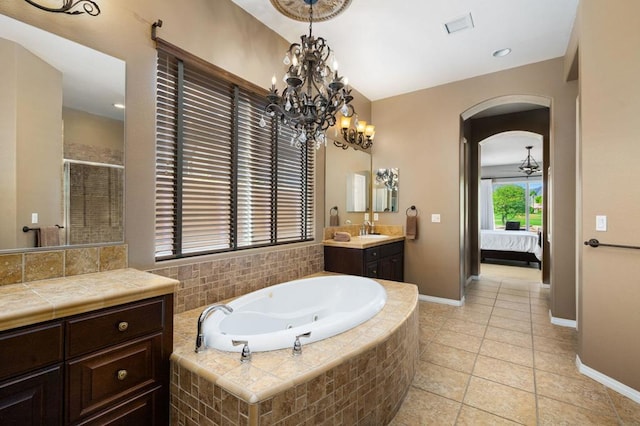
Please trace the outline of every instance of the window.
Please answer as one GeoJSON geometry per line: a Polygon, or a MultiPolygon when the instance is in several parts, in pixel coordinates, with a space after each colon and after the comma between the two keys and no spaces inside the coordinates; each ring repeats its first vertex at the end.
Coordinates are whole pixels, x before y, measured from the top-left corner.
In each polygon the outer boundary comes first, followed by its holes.
{"type": "Polygon", "coordinates": [[[267,126],[259,126],[265,104],[265,91],[158,40],[156,178],[155,257],[159,260],[311,240],[314,232],[313,214],[314,208],[315,150],[306,147],[296,148],[291,146],[292,132],[286,127],[280,127],[266,116],[267,126]]]}
{"type": "Polygon", "coordinates": [[[535,230],[542,226],[543,192],[542,181],[540,177],[523,180],[522,179],[493,181],[493,191],[492,196],[494,209],[495,229],[504,229],[507,221],[519,221],[522,229],[529,230],[535,230]]]}

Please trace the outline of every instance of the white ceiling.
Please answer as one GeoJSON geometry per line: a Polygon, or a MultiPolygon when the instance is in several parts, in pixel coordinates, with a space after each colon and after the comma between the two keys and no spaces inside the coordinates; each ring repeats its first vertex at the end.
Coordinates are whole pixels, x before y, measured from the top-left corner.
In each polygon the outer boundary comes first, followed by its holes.
{"type": "MultiPolygon", "coordinates": [[[[342,14],[331,20],[313,24],[313,35],[325,37],[336,54],[341,72],[357,90],[372,101],[489,73],[563,56],[566,50],[579,0],[353,0],[351,5],[342,14]],[[474,28],[450,34],[445,29],[444,24],[469,13],[473,16],[474,28]],[[499,58],[492,57],[492,52],[507,47],[512,49],[512,54],[499,58]]],[[[294,21],[278,13],[268,0],[231,0],[291,42],[298,42],[301,35],[308,33],[308,23],[294,21]]]]}
{"type": "Polygon", "coordinates": [[[541,135],[524,131],[511,131],[494,135],[486,139],[480,143],[480,149],[481,167],[487,167],[508,164],[519,164],[526,158],[527,154],[526,146],[533,146],[531,153],[532,157],[542,167],[543,151],[543,143],[541,135]]]}

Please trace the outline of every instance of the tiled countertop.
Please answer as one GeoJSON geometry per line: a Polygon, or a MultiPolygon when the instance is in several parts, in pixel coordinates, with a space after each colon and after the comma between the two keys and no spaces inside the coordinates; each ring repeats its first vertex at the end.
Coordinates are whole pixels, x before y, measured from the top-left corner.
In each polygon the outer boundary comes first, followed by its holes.
{"type": "Polygon", "coordinates": [[[406,236],[400,235],[388,235],[382,236],[382,235],[377,238],[370,238],[358,236],[352,236],[350,241],[346,242],[336,241],[332,239],[323,240],[322,244],[326,246],[362,249],[378,246],[398,241],[404,241],[406,236]]]}
{"type": "Polygon", "coordinates": [[[240,354],[208,348],[200,353],[194,353],[197,319],[204,308],[194,309],[174,316],[174,351],[171,359],[200,376],[232,393],[250,403],[262,401],[284,390],[308,380],[354,357],[381,342],[407,319],[416,308],[418,295],[416,285],[379,280],[387,292],[387,303],[379,313],[368,321],[352,329],[330,338],[304,345],[302,356],[293,357],[290,349],[253,353],[251,362],[242,364],[239,359],[240,354]]]}
{"type": "Polygon", "coordinates": [[[72,315],[152,297],[173,293],[180,282],[172,279],[129,268],[110,271],[0,286],[0,331],[72,315]]]}

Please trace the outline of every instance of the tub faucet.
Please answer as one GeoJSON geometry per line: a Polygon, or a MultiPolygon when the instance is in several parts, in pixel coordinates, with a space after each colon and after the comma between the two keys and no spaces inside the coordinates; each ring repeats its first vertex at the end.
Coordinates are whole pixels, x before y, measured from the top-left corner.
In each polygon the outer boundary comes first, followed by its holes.
{"type": "Polygon", "coordinates": [[[306,333],[298,335],[297,335],[295,340],[292,352],[292,355],[296,356],[302,354],[302,345],[300,341],[301,336],[302,337],[306,337],[306,338],[310,337],[311,333],[311,331],[306,333]]]}
{"type": "Polygon", "coordinates": [[[202,325],[205,320],[209,315],[217,310],[220,310],[227,314],[227,315],[233,312],[232,308],[226,305],[214,304],[204,309],[200,315],[198,319],[197,326],[197,335],[195,347],[195,352],[197,353],[204,349],[204,335],[202,332],[202,325]]]}
{"type": "Polygon", "coordinates": [[[240,360],[243,363],[251,361],[252,355],[248,345],[248,341],[246,340],[232,340],[232,344],[235,346],[242,345],[244,345],[242,349],[240,360]]]}

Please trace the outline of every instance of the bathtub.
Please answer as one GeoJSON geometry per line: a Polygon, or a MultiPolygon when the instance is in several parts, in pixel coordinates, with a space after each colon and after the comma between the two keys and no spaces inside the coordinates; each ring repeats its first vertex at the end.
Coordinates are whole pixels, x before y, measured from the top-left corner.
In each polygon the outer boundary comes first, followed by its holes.
{"type": "Polygon", "coordinates": [[[246,340],[252,352],[267,351],[293,347],[295,336],[311,332],[310,338],[301,338],[302,345],[324,339],[346,331],[370,319],[384,307],[387,297],[385,289],[374,280],[362,277],[342,275],[335,275],[300,279],[268,287],[251,293],[234,300],[227,305],[234,309],[230,315],[217,310],[203,322],[203,329],[205,346],[221,350],[237,352],[242,351],[242,346],[233,346],[232,340],[246,340]]]}

